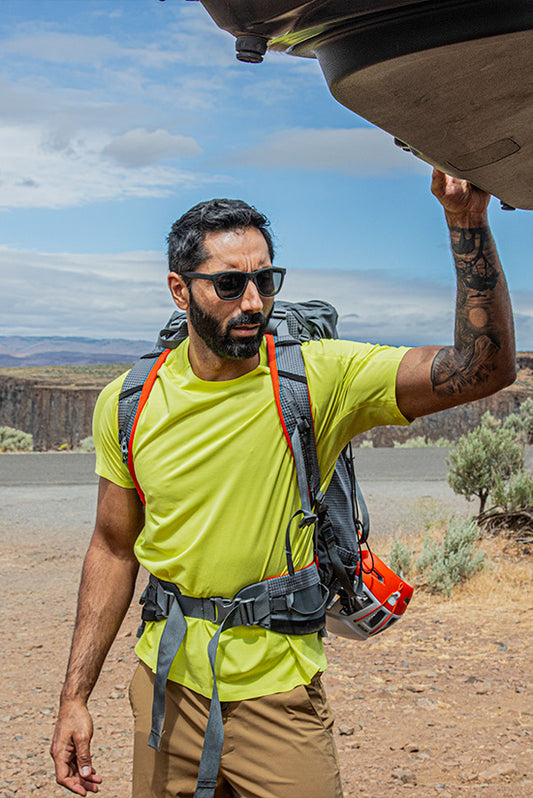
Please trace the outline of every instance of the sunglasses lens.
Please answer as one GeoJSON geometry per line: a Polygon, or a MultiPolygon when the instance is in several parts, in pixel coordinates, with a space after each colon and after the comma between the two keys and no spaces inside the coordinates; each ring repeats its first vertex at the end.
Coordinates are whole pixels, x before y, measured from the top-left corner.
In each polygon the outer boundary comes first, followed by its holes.
{"type": "Polygon", "coordinates": [[[246,274],[236,271],[229,273],[224,273],[218,276],[216,282],[216,288],[218,295],[222,298],[227,299],[238,298],[244,292],[244,288],[247,281],[246,274]]]}
{"type": "Polygon", "coordinates": [[[269,297],[274,296],[281,289],[284,275],[282,270],[278,270],[270,268],[257,271],[254,275],[237,271],[227,272],[222,273],[217,276],[215,282],[216,291],[219,297],[223,299],[236,299],[243,295],[249,279],[253,279],[261,296],[269,297]]]}
{"type": "Polygon", "coordinates": [[[256,283],[259,293],[267,297],[273,296],[280,290],[283,276],[281,272],[276,272],[271,269],[260,271],[256,276],[256,283]]]}

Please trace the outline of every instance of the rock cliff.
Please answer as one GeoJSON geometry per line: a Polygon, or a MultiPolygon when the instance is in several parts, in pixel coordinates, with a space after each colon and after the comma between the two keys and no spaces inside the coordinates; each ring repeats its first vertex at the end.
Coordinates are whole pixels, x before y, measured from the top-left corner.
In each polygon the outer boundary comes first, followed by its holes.
{"type": "Polygon", "coordinates": [[[359,436],[355,440],[356,444],[368,439],[377,447],[393,447],[394,442],[403,443],[409,439],[420,436],[426,438],[430,442],[435,442],[440,438],[444,438],[452,442],[471,430],[479,424],[484,413],[488,411],[497,418],[504,420],[509,414],[517,411],[524,400],[533,395],[533,391],[508,388],[490,397],[417,419],[407,427],[393,426],[376,428],[359,436]]]}
{"type": "Polygon", "coordinates": [[[0,379],[0,426],[10,426],[33,435],[34,447],[35,451],[44,451],[64,446],[75,447],[85,438],[91,434],[91,421],[94,407],[100,388],[72,388],[42,385],[38,382],[10,377],[0,379]]]}

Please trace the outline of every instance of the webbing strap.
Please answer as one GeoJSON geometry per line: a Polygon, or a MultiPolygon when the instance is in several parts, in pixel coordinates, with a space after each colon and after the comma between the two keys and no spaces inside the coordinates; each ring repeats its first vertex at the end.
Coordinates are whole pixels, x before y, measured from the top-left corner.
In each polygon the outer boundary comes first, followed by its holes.
{"type": "Polygon", "coordinates": [[[159,751],[162,737],[165,712],[165,701],[166,685],[172,663],[181,645],[187,629],[187,624],[178,600],[174,595],[170,594],[169,598],[170,606],[165,627],[158,652],[156,676],[154,680],[154,687],[152,711],[152,727],[148,742],[149,746],[159,751]]]}
{"type": "Polygon", "coordinates": [[[118,420],[119,440],[123,462],[127,465],[142,503],[146,504],[144,494],[136,476],[133,459],[133,440],[139,418],[153,386],[157,378],[158,371],[172,350],[167,349],[161,352],[155,351],[137,361],[126,376],[119,396],[118,407],[118,420]]]}
{"type": "Polygon", "coordinates": [[[303,425],[303,419],[296,426],[291,438],[294,459],[298,484],[301,500],[303,516],[300,526],[305,526],[316,521],[316,516],[313,512],[308,484],[301,430],[303,425]]]}
{"type": "Polygon", "coordinates": [[[222,713],[218,692],[215,666],[220,636],[223,630],[230,627],[238,608],[236,603],[233,608],[228,614],[208,644],[208,657],[213,677],[213,687],[210,708],[200,762],[196,790],[193,798],[213,798],[215,789],[222,752],[224,736],[222,713]]]}
{"type": "Polygon", "coordinates": [[[361,524],[361,533],[360,542],[365,543],[368,537],[370,527],[369,514],[365,499],[361,490],[358,482],[354,474],[354,486],[357,505],[361,516],[360,526],[361,524]]]}
{"type": "Polygon", "coordinates": [[[307,485],[307,493],[311,492],[311,505],[316,499],[320,489],[321,478],[316,449],[313,420],[308,389],[307,379],[300,341],[290,336],[280,335],[278,328],[273,355],[269,360],[275,359],[278,379],[274,386],[275,392],[279,393],[280,408],[288,434],[292,441],[297,429],[301,445],[301,457],[297,460],[295,454],[295,461],[302,500],[302,508],[305,509],[302,487],[304,480],[307,485]]]}

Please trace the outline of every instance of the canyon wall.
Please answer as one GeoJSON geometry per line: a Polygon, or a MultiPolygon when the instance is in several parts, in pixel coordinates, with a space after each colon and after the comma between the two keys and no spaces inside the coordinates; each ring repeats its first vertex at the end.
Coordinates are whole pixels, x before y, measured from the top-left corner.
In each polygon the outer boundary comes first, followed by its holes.
{"type": "Polygon", "coordinates": [[[0,379],[0,426],[9,426],[33,434],[34,450],[44,451],[65,446],[69,448],[79,445],[80,441],[91,435],[92,414],[100,388],[73,388],[43,385],[38,382],[8,377],[0,379]]]}
{"type": "Polygon", "coordinates": [[[532,395],[532,391],[506,389],[490,397],[416,419],[412,424],[406,427],[394,426],[376,428],[360,435],[355,440],[356,444],[369,439],[377,447],[393,447],[394,442],[403,443],[409,439],[420,436],[424,437],[429,441],[435,442],[440,438],[444,438],[452,442],[473,429],[479,424],[484,413],[488,411],[497,418],[503,421],[510,413],[517,412],[522,402],[532,395]]]}

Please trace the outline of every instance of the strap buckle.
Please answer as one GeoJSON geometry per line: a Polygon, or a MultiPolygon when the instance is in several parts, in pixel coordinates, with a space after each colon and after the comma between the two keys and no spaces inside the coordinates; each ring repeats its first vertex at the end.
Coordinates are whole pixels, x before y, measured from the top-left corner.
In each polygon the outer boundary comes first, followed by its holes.
{"type": "Polygon", "coordinates": [[[215,606],[215,615],[214,622],[218,624],[222,624],[235,607],[240,603],[240,600],[235,598],[232,599],[220,597],[212,597],[210,600],[211,604],[215,606]]]}

